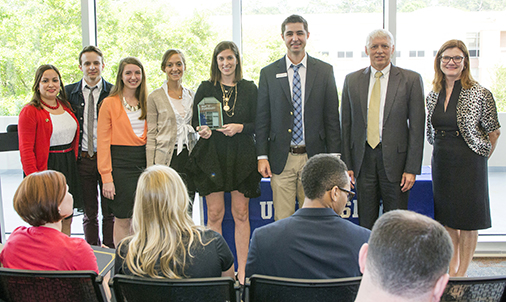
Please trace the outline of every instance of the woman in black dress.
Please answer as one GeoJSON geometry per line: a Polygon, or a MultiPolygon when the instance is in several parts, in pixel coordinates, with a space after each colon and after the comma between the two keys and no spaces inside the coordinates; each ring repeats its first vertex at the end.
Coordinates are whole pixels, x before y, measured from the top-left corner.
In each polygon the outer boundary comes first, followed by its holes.
{"type": "Polygon", "coordinates": [[[213,230],[222,233],[222,223],[225,211],[224,192],[230,192],[232,199],[232,213],[235,224],[235,242],[237,254],[238,270],[238,280],[243,284],[250,236],[249,211],[249,198],[254,198],[260,196],[259,185],[261,177],[257,170],[257,162],[253,137],[255,116],[256,112],[257,88],[253,82],[242,79],[242,70],[239,50],[233,42],[226,41],[218,43],[214,51],[211,66],[211,76],[210,80],[202,82],[197,91],[194,99],[193,124],[201,137],[190,156],[189,169],[198,191],[200,195],[205,196],[208,209],[208,226],[213,230]],[[198,104],[204,97],[213,97],[222,103],[223,127],[213,131],[207,126],[199,126],[198,111],[198,104]]]}
{"type": "Polygon", "coordinates": [[[494,150],[500,133],[496,105],[491,92],[477,83],[470,74],[469,53],[464,43],[458,40],[450,40],[443,44],[435,57],[435,77],[432,90],[427,97],[427,134],[429,143],[434,145],[432,160],[432,170],[435,211],[435,218],[444,225],[451,237],[454,245],[454,253],[450,265],[450,276],[465,276],[476,247],[479,229],[485,229],[491,227],[488,186],[488,159],[494,150]]]}

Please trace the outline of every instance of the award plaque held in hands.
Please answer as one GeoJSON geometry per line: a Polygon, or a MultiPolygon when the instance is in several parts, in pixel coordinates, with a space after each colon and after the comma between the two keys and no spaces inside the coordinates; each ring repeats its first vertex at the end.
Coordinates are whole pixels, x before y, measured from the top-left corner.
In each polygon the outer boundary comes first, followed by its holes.
{"type": "Polygon", "coordinates": [[[215,129],[222,128],[223,124],[222,109],[221,104],[216,98],[212,97],[207,97],[200,101],[198,105],[198,109],[199,125],[202,126],[207,125],[211,129],[215,129]]]}

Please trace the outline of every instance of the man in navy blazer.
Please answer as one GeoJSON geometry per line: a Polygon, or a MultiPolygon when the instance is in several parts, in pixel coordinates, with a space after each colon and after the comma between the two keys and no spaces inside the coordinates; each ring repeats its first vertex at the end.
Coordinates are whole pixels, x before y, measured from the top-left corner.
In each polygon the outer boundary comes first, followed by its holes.
{"type": "Polygon", "coordinates": [[[329,154],[319,154],[309,159],[302,172],[302,183],[305,195],[303,207],[290,217],[256,229],[252,236],[246,267],[246,277],[256,274],[294,278],[323,279],[361,276],[358,259],[359,251],[362,245],[368,242],[370,231],[340,217],[347,203],[354,195],[350,190],[350,184],[346,165],[337,156],[329,154]]]}
{"type": "Polygon", "coordinates": [[[409,192],[415,181],[416,174],[420,174],[423,154],[425,118],[424,96],[422,78],[418,73],[391,65],[391,58],[395,50],[393,37],[390,32],[381,29],[371,32],[367,38],[366,52],[370,58],[371,66],[357,71],[346,76],[342,94],[341,118],[342,122],[342,158],[348,167],[352,182],[356,181],[359,221],[360,225],[371,229],[379,214],[380,200],[382,200],[384,212],[396,209],[407,209],[409,192]],[[369,122],[373,116],[369,114],[374,93],[375,83],[379,84],[377,96],[376,119],[369,122]],[[375,123],[376,135],[372,127],[375,123]]]}
{"type": "Polygon", "coordinates": [[[340,153],[340,145],[339,101],[332,66],[324,62],[309,56],[305,51],[305,47],[309,34],[307,22],[302,16],[293,15],[286,18],[282,25],[282,37],[287,48],[286,56],[262,69],[259,84],[256,123],[256,141],[258,160],[258,169],[263,177],[271,177],[275,215],[275,220],[279,220],[287,217],[294,213],[296,196],[301,208],[304,198],[303,190],[300,182],[300,175],[302,168],[309,157],[319,153],[340,153]],[[298,111],[296,103],[296,94],[301,102],[298,111]],[[302,121],[298,125],[297,120],[302,121]]]}
{"type": "Polygon", "coordinates": [[[114,216],[109,212],[106,201],[101,197],[101,206],[103,219],[102,224],[103,241],[101,242],[99,234],[98,212],[98,194],[97,185],[102,186],[101,178],[97,168],[96,143],[96,131],[98,112],[101,103],[108,95],[113,85],[102,78],[102,71],[105,65],[102,52],[95,46],[91,45],[83,48],[79,55],[79,67],[83,74],[83,78],[78,82],[65,86],[65,91],[68,99],[80,124],[80,129],[78,160],[78,168],[83,194],[84,209],[83,226],[86,241],[91,245],[96,245],[100,246],[102,244],[114,249],[113,234],[114,216]],[[88,112],[90,104],[94,107],[92,121],[93,119],[93,133],[88,131],[88,112]],[[93,96],[93,104],[91,104],[90,91],[93,96]],[[93,138],[89,142],[89,137],[93,138]]]}

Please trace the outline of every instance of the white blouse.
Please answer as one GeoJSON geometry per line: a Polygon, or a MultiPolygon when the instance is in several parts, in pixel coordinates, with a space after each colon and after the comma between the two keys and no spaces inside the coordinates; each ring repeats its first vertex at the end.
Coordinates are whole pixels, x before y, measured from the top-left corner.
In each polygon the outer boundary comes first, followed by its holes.
{"type": "Polygon", "coordinates": [[[77,124],[73,117],[66,111],[62,114],[56,115],[50,113],[50,116],[53,128],[52,134],[50,140],[50,146],[56,146],[69,144],[73,141],[76,134],[77,128],[77,124]]]}
{"type": "Polygon", "coordinates": [[[127,110],[124,107],[125,112],[126,112],[131,124],[133,132],[139,137],[143,136],[145,124],[145,120],[140,120],[139,118],[141,115],[141,111],[140,109],[136,111],[132,112],[127,110]]]}
{"type": "Polygon", "coordinates": [[[163,90],[165,91],[166,95],[170,102],[172,107],[175,114],[177,125],[177,140],[176,138],[177,154],[179,154],[183,149],[184,145],[189,145],[189,135],[194,135],[195,131],[191,125],[192,121],[193,103],[193,95],[192,91],[188,89],[183,87],[183,94],[181,100],[177,100],[169,96],[168,89],[167,80],[165,80],[162,86],[163,90]],[[180,112],[181,104],[184,109],[184,113],[180,112]],[[176,102],[180,102],[180,104],[176,104],[176,102]]]}

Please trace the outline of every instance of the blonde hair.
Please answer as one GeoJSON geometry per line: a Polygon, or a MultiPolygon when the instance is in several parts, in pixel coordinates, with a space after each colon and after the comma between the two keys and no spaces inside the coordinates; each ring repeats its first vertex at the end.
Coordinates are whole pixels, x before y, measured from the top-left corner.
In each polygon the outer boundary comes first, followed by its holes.
{"type": "Polygon", "coordinates": [[[201,234],[202,228],[195,225],[188,213],[189,198],[185,184],[177,172],[168,166],[160,165],[154,165],[146,169],[141,175],[138,181],[133,212],[132,227],[134,235],[128,237],[120,243],[119,250],[121,245],[130,240],[125,258],[125,263],[130,271],[135,275],[156,278],[184,278],[184,268],[187,261],[187,255],[191,256],[191,247],[198,240],[203,245],[201,234]],[[159,268],[155,267],[159,259],[159,268]]]}
{"type": "Polygon", "coordinates": [[[463,89],[470,89],[476,82],[472,77],[470,70],[469,54],[468,50],[464,42],[454,39],[448,41],[443,44],[437,53],[435,59],[434,64],[435,76],[433,82],[433,92],[439,93],[443,87],[445,82],[445,76],[441,69],[441,57],[444,51],[453,48],[457,48],[463,52],[464,58],[463,62],[460,63],[464,65],[461,75],[461,84],[463,89]]]}

